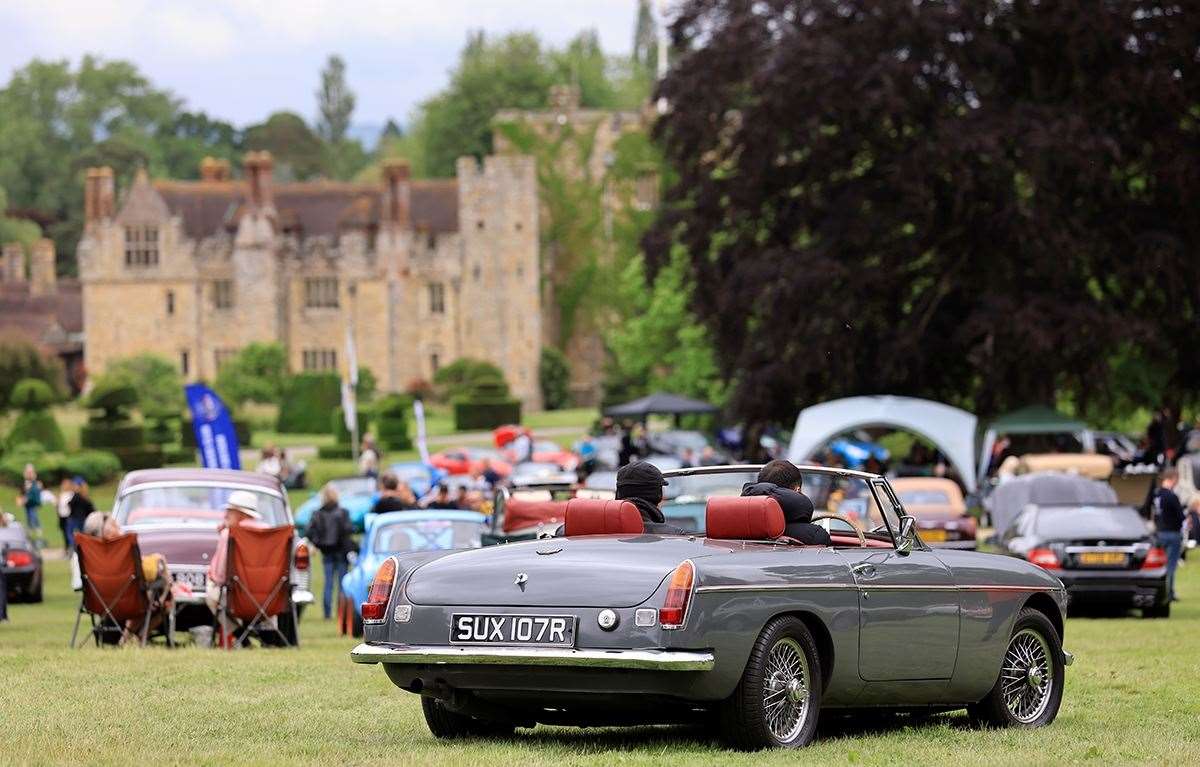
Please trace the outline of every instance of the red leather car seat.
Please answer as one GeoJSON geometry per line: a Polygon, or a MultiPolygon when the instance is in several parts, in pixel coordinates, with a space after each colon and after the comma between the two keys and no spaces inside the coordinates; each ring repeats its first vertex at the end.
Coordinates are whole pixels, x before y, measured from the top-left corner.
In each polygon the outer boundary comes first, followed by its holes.
{"type": "Polygon", "coordinates": [[[640,534],[644,532],[644,523],[640,513],[635,505],[629,501],[585,499],[573,499],[567,502],[565,520],[565,536],[617,534],[640,534]]]}
{"type": "Polygon", "coordinates": [[[781,507],[775,499],[768,496],[748,496],[744,497],[713,497],[708,499],[706,506],[706,537],[714,539],[755,540],[773,540],[783,535],[785,528],[785,518],[781,507]]]}
{"type": "Polygon", "coordinates": [[[541,524],[553,528],[564,520],[567,502],[563,501],[528,501],[515,498],[510,498],[505,506],[502,529],[506,533],[531,527],[541,524]]]}

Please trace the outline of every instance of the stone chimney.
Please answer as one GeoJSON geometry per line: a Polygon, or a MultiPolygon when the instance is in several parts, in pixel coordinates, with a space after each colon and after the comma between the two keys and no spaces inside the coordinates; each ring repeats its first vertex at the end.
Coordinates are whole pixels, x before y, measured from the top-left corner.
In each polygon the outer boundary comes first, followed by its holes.
{"type": "Polygon", "coordinates": [[[25,264],[23,248],[19,242],[4,243],[0,260],[0,278],[7,283],[25,283],[25,264]]]}
{"type": "Polygon", "coordinates": [[[244,167],[244,174],[248,187],[249,198],[252,206],[260,209],[273,207],[272,175],[273,159],[269,151],[251,151],[246,154],[243,161],[244,167]]]}
{"type": "Polygon", "coordinates": [[[382,215],[385,222],[401,228],[407,228],[410,222],[411,176],[410,166],[405,159],[391,159],[383,161],[382,172],[385,183],[384,205],[382,215]]]}
{"type": "Polygon", "coordinates": [[[229,181],[231,177],[231,168],[228,160],[215,158],[210,156],[205,156],[201,162],[199,167],[201,181],[207,181],[220,182],[229,181]]]}
{"type": "Polygon", "coordinates": [[[30,289],[32,295],[44,295],[56,292],[56,268],[55,247],[53,241],[47,238],[40,238],[33,245],[30,260],[30,289]]]}
{"type": "Polygon", "coordinates": [[[85,223],[90,224],[105,219],[112,218],[115,212],[115,188],[112,168],[107,166],[87,168],[85,179],[85,223]]]}

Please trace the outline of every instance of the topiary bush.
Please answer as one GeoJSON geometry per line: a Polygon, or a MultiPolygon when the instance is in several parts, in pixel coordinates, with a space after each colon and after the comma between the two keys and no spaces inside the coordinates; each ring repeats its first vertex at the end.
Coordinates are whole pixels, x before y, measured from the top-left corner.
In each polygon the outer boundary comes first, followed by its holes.
{"type": "Polygon", "coordinates": [[[508,387],[502,377],[494,378],[489,376],[475,382],[466,397],[456,400],[453,404],[455,428],[459,431],[492,429],[505,424],[520,423],[521,413],[521,403],[510,397],[508,387]]]}
{"type": "Polygon", "coordinates": [[[44,381],[37,379],[28,378],[20,380],[13,388],[9,400],[10,407],[23,411],[44,410],[54,403],[57,398],[51,386],[44,381]]]}
{"type": "Polygon", "coordinates": [[[25,463],[33,463],[45,487],[56,484],[66,477],[82,476],[89,484],[98,484],[109,481],[119,473],[122,465],[116,456],[108,452],[87,450],[67,455],[56,452],[42,452],[36,443],[24,443],[12,449],[0,463],[0,481],[13,485],[19,485],[22,479],[25,463]]]}
{"type": "Polygon", "coordinates": [[[460,358],[437,370],[434,376],[435,396],[441,401],[454,401],[468,396],[475,383],[484,379],[503,379],[503,372],[495,365],[486,361],[468,358],[460,358]]]}
{"type": "Polygon", "coordinates": [[[62,365],[58,358],[51,355],[46,355],[30,344],[23,342],[1,341],[0,346],[0,412],[4,411],[10,404],[14,387],[20,382],[27,379],[37,379],[47,384],[57,400],[63,395],[64,374],[62,365]]]}
{"type": "Polygon", "coordinates": [[[99,448],[114,454],[126,470],[162,467],[163,455],[160,445],[147,445],[144,426],[133,421],[131,411],[139,402],[138,392],[125,375],[103,376],[85,401],[86,406],[95,411],[81,430],[81,444],[86,448],[99,448]]]}
{"type": "Polygon", "coordinates": [[[292,375],[286,380],[276,428],[281,433],[330,433],[331,425],[329,413],[340,405],[340,377],[335,373],[317,373],[309,372],[292,375]]]}
{"type": "Polygon", "coordinates": [[[47,409],[56,399],[55,393],[47,383],[38,379],[22,379],[13,387],[10,397],[10,405],[20,412],[6,440],[6,445],[13,446],[24,443],[36,443],[46,452],[62,451],[65,446],[64,438],[51,412],[47,409]]]}
{"type": "Polygon", "coordinates": [[[408,416],[412,408],[412,400],[408,396],[392,394],[382,399],[375,405],[375,430],[377,438],[382,446],[390,450],[404,450],[411,449],[412,443],[409,433],[409,423],[408,416]]]}
{"type": "Polygon", "coordinates": [[[561,351],[552,347],[543,347],[539,362],[539,379],[545,410],[557,410],[568,406],[570,402],[570,367],[566,357],[561,351]]]}

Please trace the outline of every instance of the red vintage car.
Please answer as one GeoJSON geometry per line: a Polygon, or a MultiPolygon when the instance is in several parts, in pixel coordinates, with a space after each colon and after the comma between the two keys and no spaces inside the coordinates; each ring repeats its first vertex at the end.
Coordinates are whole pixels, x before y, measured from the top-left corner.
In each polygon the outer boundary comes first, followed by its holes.
{"type": "MultiPolygon", "coordinates": [[[[257,508],[267,526],[294,525],[286,491],[275,477],[260,473],[215,469],[181,468],[133,471],[125,475],[117,491],[112,513],[123,530],[136,533],[142,553],[158,553],[164,555],[176,584],[177,624],[178,629],[211,624],[213,619],[204,601],[208,566],[218,542],[218,527],[224,516],[224,507],[230,493],[236,490],[250,491],[257,496],[257,508]]],[[[314,600],[310,589],[309,553],[306,545],[297,537],[293,545],[293,564],[291,569],[292,597],[298,610],[314,600]]],[[[296,629],[289,611],[280,616],[280,630],[294,642],[296,629]]]]}
{"type": "Polygon", "coordinates": [[[487,449],[462,447],[444,450],[430,456],[430,463],[450,475],[475,475],[483,472],[485,461],[490,461],[491,468],[502,477],[507,477],[512,471],[512,465],[503,459],[497,451],[487,449]]]}

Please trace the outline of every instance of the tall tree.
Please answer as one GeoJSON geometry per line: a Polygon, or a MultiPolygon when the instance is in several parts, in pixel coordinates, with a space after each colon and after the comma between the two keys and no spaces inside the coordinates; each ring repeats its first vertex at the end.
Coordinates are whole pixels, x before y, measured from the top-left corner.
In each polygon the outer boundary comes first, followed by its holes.
{"type": "Polygon", "coordinates": [[[323,142],[308,126],[302,117],[294,113],[284,111],[271,114],[265,122],[245,129],[244,143],[247,149],[271,151],[276,164],[275,175],[281,180],[304,180],[328,173],[328,160],[323,142]]]}
{"type": "Polygon", "coordinates": [[[838,0],[689,0],[672,25],[673,48],[682,52],[660,90],[672,107],[657,128],[679,180],[666,193],[666,209],[645,242],[652,267],[667,264],[674,244],[685,246],[695,287],[693,307],[711,331],[724,376],[733,384],[732,407],[753,424],[793,417],[798,407],[832,396],[884,392],[933,396],[990,413],[1068,393],[1086,408],[1111,397],[1110,359],[1132,353],[1166,367],[1159,396],[1177,402],[1196,397],[1200,357],[1182,352],[1200,317],[1200,219],[1194,213],[1200,185],[1200,60],[1195,56],[1200,17],[1177,6],[1118,0],[1098,5],[1085,0],[871,3],[838,0]]]}
{"type": "Polygon", "coordinates": [[[344,59],[335,54],[329,56],[325,67],[321,72],[321,84],[317,94],[319,116],[317,126],[317,133],[329,143],[336,144],[345,139],[355,105],[355,96],[346,83],[344,59]]]}
{"type": "Polygon", "coordinates": [[[658,48],[657,29],[650,0],[639,0],[634,33],[632,56],[633,61],[644,68],[653,71],[657,65],[657,52],[658,48]]]}

